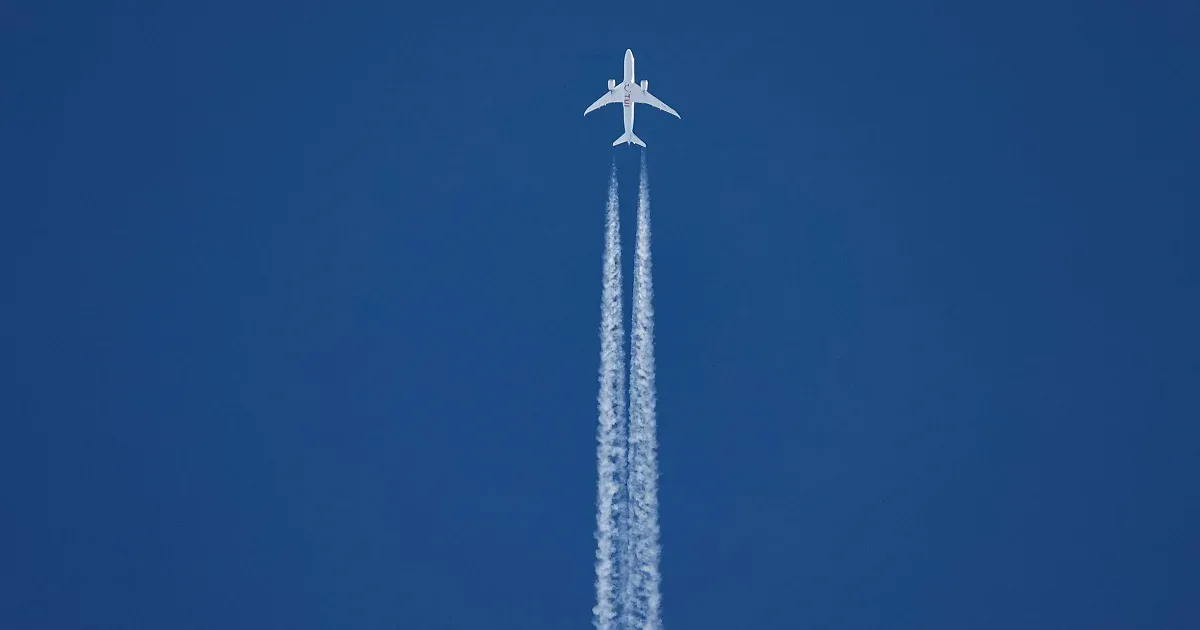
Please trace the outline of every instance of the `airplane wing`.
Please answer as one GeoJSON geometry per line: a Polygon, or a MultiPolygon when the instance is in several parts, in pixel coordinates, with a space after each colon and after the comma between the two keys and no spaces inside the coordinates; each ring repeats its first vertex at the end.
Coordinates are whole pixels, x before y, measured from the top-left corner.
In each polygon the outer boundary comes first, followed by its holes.
{"type": "Polygon", "coordinates": [[[639,87],[634,95],[635,102],[640,103],[647,104],[680,118],[679,114],[672,108],[664,103],[646,90],[643,90],[639,87]]]}
{"type": "Polygon", "coordinates": [[[587,108],[584,113],[585,116],[596,109],[608,104],[620,102],[622,99],[618,96],[616,96],[616,91],[608,91],[587,108]]]}

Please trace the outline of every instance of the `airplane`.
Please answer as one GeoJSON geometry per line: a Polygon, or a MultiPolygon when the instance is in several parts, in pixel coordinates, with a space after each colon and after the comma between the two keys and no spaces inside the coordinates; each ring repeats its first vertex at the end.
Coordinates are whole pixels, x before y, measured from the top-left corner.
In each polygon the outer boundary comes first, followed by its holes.
{"type": "Polygon", "coordinates": [[[639,103],[647,104],[680,118],[679,114],[648,91],[648,80],[642,80],[639,85],[634,79],[634,57],[632,51],[627,49],[624,56],[624,80],[619,84],[613,79],[608,80],[608,91],[585,110],[585,115],[607,104],[622,102],[624,107],[624,134],[612,143],[614,147],[622,143],[635,144],[645,148],[645,143],[633,133],[634,105],[639,103]]]}

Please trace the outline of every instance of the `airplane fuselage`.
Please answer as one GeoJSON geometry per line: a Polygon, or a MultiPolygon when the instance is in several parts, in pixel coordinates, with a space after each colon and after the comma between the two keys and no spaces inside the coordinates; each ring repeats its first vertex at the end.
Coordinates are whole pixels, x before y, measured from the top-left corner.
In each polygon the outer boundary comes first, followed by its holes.
{"type": "Polygon", "coordinates": [[[622,86],[624,91],[623,98],[624,126],[626,136],[632,137],[632,132],[634,120],[634,104],[631,91],[632,87],[635,83],[635,73],[634,58],[631,50],[627,50],[624,57],[622,86]]]}

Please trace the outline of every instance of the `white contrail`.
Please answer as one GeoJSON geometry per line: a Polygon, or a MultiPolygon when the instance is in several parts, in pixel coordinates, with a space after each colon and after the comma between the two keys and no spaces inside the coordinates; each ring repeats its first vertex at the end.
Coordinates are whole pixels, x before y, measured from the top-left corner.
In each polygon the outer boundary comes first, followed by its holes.
{"type": "Polygon", "coordinates": [[[620,230],[616,169],[614,160],[610,175],[607,205],[600,334],[601,342],[601,358],[599,372],[597,451],[598,456],[596,583],[597,602],[593,610],[593,622],[597,630],[616,630],[615,622],[618,609],[618,598],[623,591],[623,584],[618,581],[622,572],[620,557],[625,546],[620,505],[624,485],[626,454],[624,349],[620,230]]]}
{"type": "Polygon", "coordinates": [[[660,630],[662,626],[659,560],[660,554],[657,489],[658,481],[657,458],[655,370],[653,345],[654,319],[652,302],[653,292],[650,238],[650,207],[646,159],[643,151],[641,162],[635,255],[629,389],[630,393],[628,451],[629,480],[628,485],[631,513],[629,534],[633,547],[633,565],[624,577],[631,582],[636,593],[635,614],[644,630],[660,630]]]}

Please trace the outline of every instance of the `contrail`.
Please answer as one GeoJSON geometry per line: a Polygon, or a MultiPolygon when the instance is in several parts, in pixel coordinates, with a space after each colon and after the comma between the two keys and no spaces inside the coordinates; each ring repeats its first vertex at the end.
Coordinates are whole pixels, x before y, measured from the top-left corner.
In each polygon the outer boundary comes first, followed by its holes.
{"type": "Polygon", "coordinates": [[[597,602],[593,610],[593,622],[597,630],[616,630],[615,622],[618,610],[618,598],[624,592],[620,557],[625,546],[621,510],[626,464],[624,347],[620,230],[616,168],[614,159],[610,174],[607,204],[600,335],[601,349],[599,375],[597,449],[598,465],[596,550],[596,590],[597,602]]]}
{"type": "Polygon", "coordinates": [[[628,450],[628,488],[631,513],[629,534],[633,547],[632,566],[623,577],[630,582],[636,594],[635,615],[644,630],[660,630],[662,626],[659,560],[660,554],[657,489],[658,481],[657,458],[655,370],[653,343],[654,316],[652,302],[653,292],[651,254],[650,206],[646,159],[643,151],[641,161],[635,254],[629,390],[630,396],[628,450]]]}

